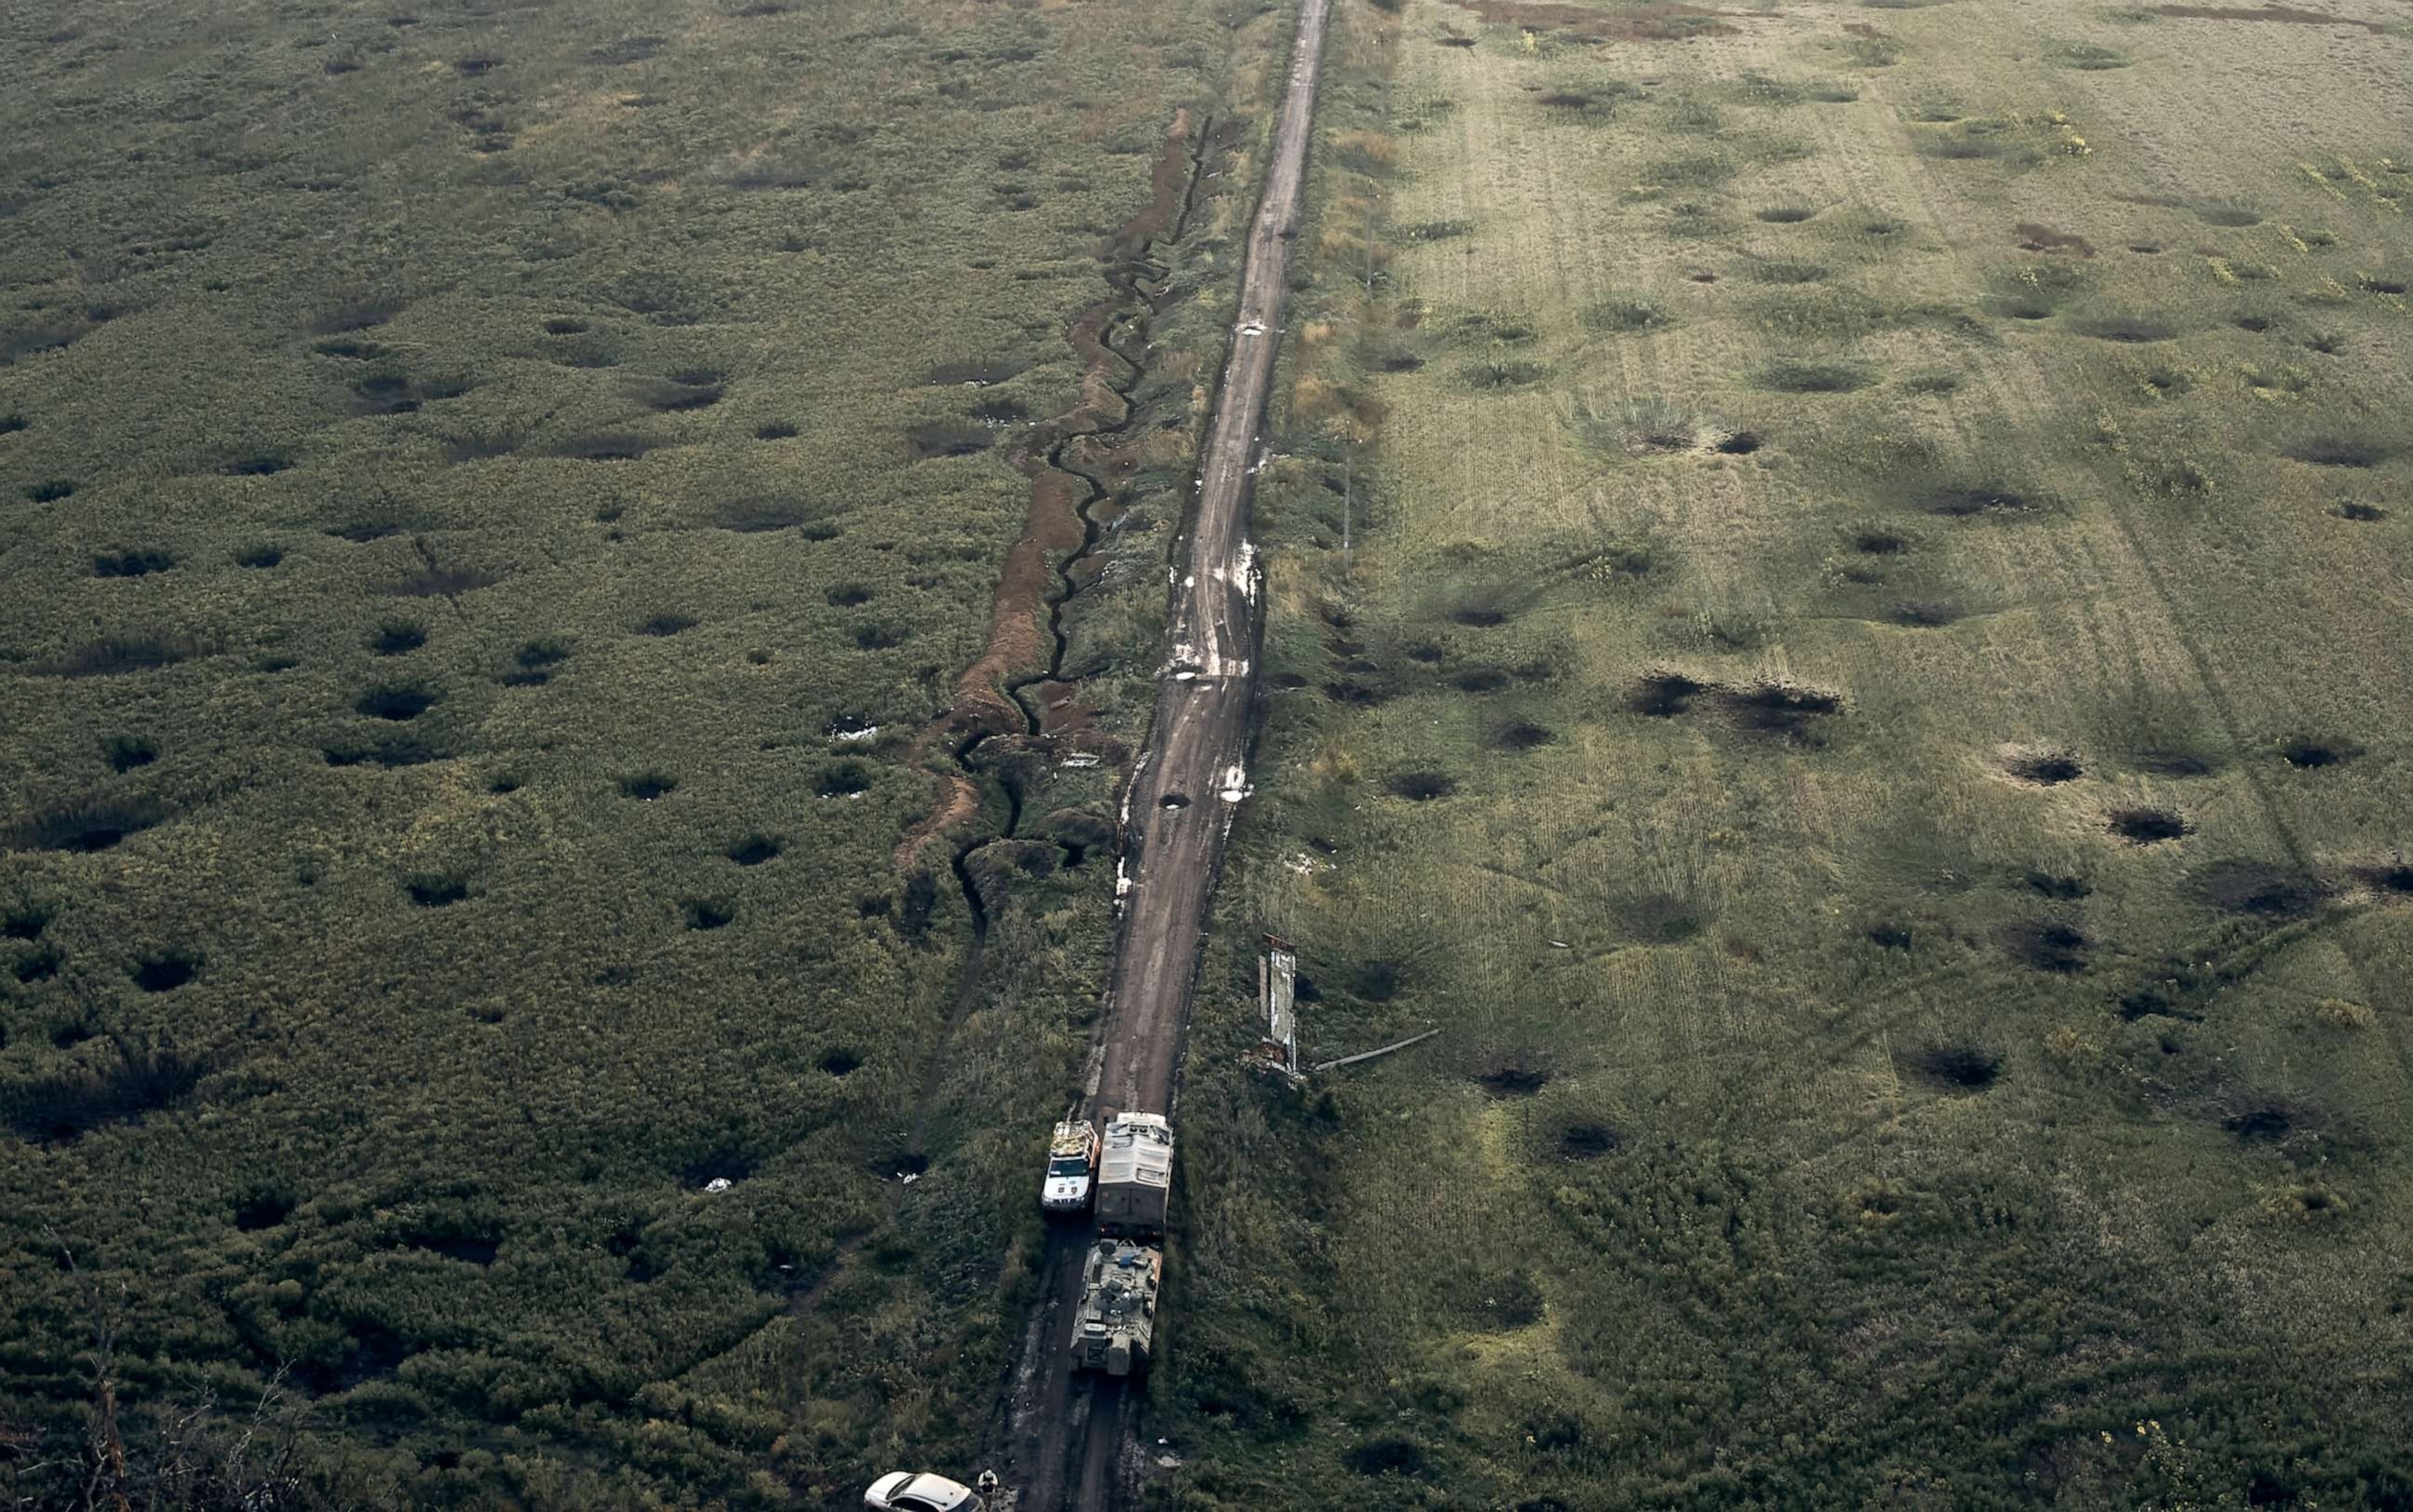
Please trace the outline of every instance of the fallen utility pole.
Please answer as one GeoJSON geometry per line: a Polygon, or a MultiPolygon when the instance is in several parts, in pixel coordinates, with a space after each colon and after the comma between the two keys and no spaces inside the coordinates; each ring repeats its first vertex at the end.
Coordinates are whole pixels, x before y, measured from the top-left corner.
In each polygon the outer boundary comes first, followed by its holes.
{"type": "Polygon", "coordinates": [[[1312,1072],[1320,1073],[1370,1060],[1408,1047],[1436,1035],[1442,1030],[1434,1029],[1404,1040],[1372,1050],[1316,1064],[1311,1067],[1312,1072]]]}

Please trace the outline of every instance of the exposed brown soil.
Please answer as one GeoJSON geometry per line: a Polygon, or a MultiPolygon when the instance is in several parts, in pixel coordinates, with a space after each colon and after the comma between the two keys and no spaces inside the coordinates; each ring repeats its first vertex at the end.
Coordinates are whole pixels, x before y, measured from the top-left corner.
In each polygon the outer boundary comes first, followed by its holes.
{"type": "Polygon", "coordinates": [[[2164,5],[2148,7],[2150,13],[2176,18],[2232,22],[2267,22],[2297,24],[2353,26],[2361,28],[2371,35],[2385,35],[2387,29],[2382,23],[2281,6],[2266,6],[2258,7],[2184,5],[2164,5]]]}
{"type": "MultiPolygon", "coordinates": [[[[1049,458],[1062,442],[1112,429],[1127,421],[1130,407],[1113,381],[1125,361],[1106,345],[1110,328],[1128,300],[1121,290],[1084,310],[1067,332],[1066,340],[1084,362],[1078,404],[1030,429],[1014,453],[1014,465],[1031,480],[1025,531],[1008,550],[992,597],[989,630],[983,652],[958,675],[953,705],[916,738],[906,760],[926,768],[934,742],[957,747],[983,735],[1019,733],[1028,728],[1024,711],[1008,690],[1014,679],[1047,671],[1053,641],[1049,595],[1056,564],[1084,547],[1088,533],[1079,511],[1088,488],[1085,480],[1054,465],[1049,458]]],[[[1177,111],[1151,173],[1152,194],[1147,204],[1112,234],[1103,253],[1110,262],[1128,261],[1176,225],[1192,182],[1193,127],[1189,111],[1177,111]]],[[[979,808],[978,786],[958,773],[938,773],[946,788],[938,807],[906,835],[892,858],[899,870],[910,869],[927,840],[970,819],[979,808]]],[[[1040,690],[1042,734],[1067,733],[1088,722],[1089,714],[1048,684],[1040,690]]]]}
{"type": "Polygon", "coordinates": [[[2095,255],[2095,247],[2082,236],[2058,231],[2039,223],[2022,222],[2014,227],[2015,244],[2023,250],[2045,252],[2071,252],[2082,257],[2090,258],[2095,255]]]}

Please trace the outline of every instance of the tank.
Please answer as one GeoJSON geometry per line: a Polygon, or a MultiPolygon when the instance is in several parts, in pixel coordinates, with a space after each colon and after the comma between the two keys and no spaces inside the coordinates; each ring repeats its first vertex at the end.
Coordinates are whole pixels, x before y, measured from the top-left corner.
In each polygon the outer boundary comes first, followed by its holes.
{"type": "Polygon", "coordinates": [[[1127,1376],[1146,1369],[1152,1346],[1153,1324],[1162,1275],[1162,1254],[1155,1247],[1124,1239],[1100,1239],[1092,1249],[1087,1262],[1073,1345],[1073,1370],[1101,1371],[1111,1376],[1127,1376]]]}
{"type": "Polygon", "coordinates": [[[1112,1236],[1151,1237],[1163,1234],[1169,1198],[1173,1141],[1168,1120],[1157,1114],[1122,1114],[1107,1123],[1096,1186],[1095,1215],[1101,1233],[1112,1236]]]}

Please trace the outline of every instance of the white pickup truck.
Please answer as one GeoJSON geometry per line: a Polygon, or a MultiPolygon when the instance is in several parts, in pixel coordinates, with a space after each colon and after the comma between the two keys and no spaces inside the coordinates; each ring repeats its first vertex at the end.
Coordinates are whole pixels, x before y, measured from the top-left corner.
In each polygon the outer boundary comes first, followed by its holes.
{"type": "Polygon", "coordinates": [[[1094,1124],[1086,1120],[1068,1120],[1056,1124],[1051,1137],[1050,1149],[1043,1183],[1042,1209],[1054,1214],[1085,1211],[1092,1198],[1100,1148],[1099,1136],[1094,1124]]]}

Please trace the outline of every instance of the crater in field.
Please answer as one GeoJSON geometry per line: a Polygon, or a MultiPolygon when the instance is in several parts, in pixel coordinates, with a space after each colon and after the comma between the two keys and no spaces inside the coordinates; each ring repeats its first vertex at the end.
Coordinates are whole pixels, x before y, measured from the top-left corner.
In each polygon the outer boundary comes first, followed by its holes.
{"type": "Polygon", "coordinates": [[[719,929],[733,921],[734,906],[719,900],[692,898],[683,901],[682,912],[686,927],[696,932],[719,929]]]}
{"type": "Polygon", "coordinates": [[[39,938],[55,917],[55,911],[45,905],[29,902],[21,902],[10,907],[0,918],[0,937],[19,941],[30,941],[39,938]]]}
{"type": "Polygon", "coordinates": [[[1531,751],[1551,743],[1556,737],[1552,731],[1538,724],[1521,720],[1505,724],[1493,733],[1490,742],[1497,749],[1518,752],[1531,751]]]}
{"type": "Polygon", "coordinates": [[[741,534],[767,533],[797,526],[814,518],[814,511],[801,504],[771,500],[748,500],[725,506],[717,512],[713,523],[719,528],[741,534]]]}
{"type": "Polygon", "coordinates": [[[1769,681],[1743,688],[1717,689],[1717,697],[1723,708],[1744,731],[1793,740],[1807,740],[1814,736],[1819,720],[1839,711],[1841,701],[1839,694],[1819,689],[1769,681]]]}
{"type": "Polygon", "coordinates": [[[1695,698],[1709,690],[1709,685],[1674,671],[1663,670],[1645,674],[1629,701],[1629,706],[1634,712],[1654,718],[1669,718],[1689,712],[1695,698]]]}
{"type": "Polygon", "coordinates": [[[1763,208],[1756,213],[1756,218],[1764,223],[1776,224],[1797,224],[1808,221],[1817,215],[1816,208],[1800,205],[1783,205],[1763,208]]]}
{"type": "Polygon", "coordinates": [[[623,795],[638,801],[655,801],[676,790],[679,784],[675,777],[655,770],[621,777],[616,784],[623,795]]]}
{"type": "Polygon", "coordinates": [[[1167,793],[1161,797],[1158,804],[1160,809],[1169,812],[1177,811],[1189,808],[1191,801],[1187,795],[1177,793],[1167,793]]]}
{"type": "Polygon", "coordinates": [[[2001,937],[2006,949],[2013,957],[2036,970],[2064,974],[2084,971],[2092,943],[2081,931],[2068,925],[2049,921],[2017,921],[2004,927],[2001,937]]]}
{"type": "Polygon", "coordinates": [[[1889,608],[1886,616],[1891,623],[1907,628],[1939,628],[1950,625],[1962,616],[1963,612],[1958,604],[1948,600],[1901,600],[1889,608]]]}
{"type": "Polygon", "coordinates": [[[1914,1056],[1911,1062],[1921,1074],[1949,1088],[1966,1091],[1982,1091],[1991,1088],[2000,1076],[2001,1056],[1989,1048],[1968,1044],[1946,1044],[1928,1046],[1914,1056]]]}
{"type": "Polygon", "coordinates": [[[1500,691],[1511,686],[1513,679],[1507,672],[1495,668],[1476,668],[1460,674],[1452,681],[1458,689],[1472,693],[1487,693],[1500,691]]]}
{"type": "Polygon", "coordinates": [[[2361,523],[2376,523],[2388,518],[2388,511],[2383,508],[2361,501],[2341,500],[2334,507],[2333,512],[2341,518],[2361,523]]]}
{"type": "Polygon", "coordinates": [[[327,764],[341,767],[373,764],[387,769],[398,769],[449,759],[450,751],[425,740],[404,734],[387,734],[369,741],[344,742],[321,748],[327,764]]]}
{"type": "Polygon", "coordinates": [[[280,564],[284,557],[283,549],[272,543],[263,543],[237,551],[232,559],[240,567],[256,570],[273,569],[280,564]]]}
{"type": "Polygon", "coordinates": [[[437,701],[437,695],[422,686],[399,685],[379,685],[363,692],[353,707],[363,716],[396,722],[405,722],[415,719],[433,707],[437,701]]]}
{"type": "Polygon", "coordinates": [[[1503,610],[1488,606],[1474,605],[1460,608],[1453,612],[1450,617],[1457,623],[1473,628],[1494,628],[1506,623],[1510,616],[1503,610]]]}
{"type": "Polygon", "coordinates": [[[1856,535],[1851,543],[1854,550],[1863,555],[1877,556],[1889,556],[1902,554],[1909,548],[1906,541],[1898,535],[1880,531],[1866,531],[1856,535]]]}
{"type": "Polygon", "coordinates": [[[2413,894],[2413,865],[2398,860],[2354,868],[2354,874],[2358,880],[2376,891],[2399,895],[2413,894]]]}
{"type": "Polygon", "coordinates": [[[2071,329],[2084,335],[2112,343],[2136,345],[2158,343],[2175,338],[2180,333],[2174,325],[2157,319],[2140,315],[2098,314],[2073,319],[2069,323],[2071,329]]]}
{"type": "Polygon", "coordinates": [[[422,908],[442,908],[465,900],[468,895],[467,877],[455,873],[423,874],[406,879],[404,892],[412,905],[422,908]]]}
{"type": "Polygon", "coordinates": [[[2075,752],[2060,748],[2013,751],[2004,762],[2005,771],[2019,780],[2039,786],[2052,786],[2075,780],[2084,775],[2083,763],[2075,752]]]}
{"type": "Polygon", "coordinates": [[[1522,1098],[1536,1095],[1552,1078],[1550,1072],[1522,1066],[1511,1062],[1502,1064],[1478,1075],[1475,1079],[1488,1095],[1497,1098],[1522,1098]]]}
{"type": "Polygon", "coordinates": [[[7,849],[88,853],[113,848],[127,838],[161,823],[167,815],[148,799],[125,801],[102,800],[52,806],[19,821],[7,830],[5,843],[7,849]]]}
{"type": "Polygon", "coordinates": [[[681,413],[708,408],[719,403],[726,393],[716,378],[689,383],[677,377],[657,380],[644,380],[631,386],[630,394],[635,402],[658,413],[681,413]]]}
{"type": "Polygon", "coordinates": [[[2070,252],[2081,257],[2091,258],[2095,255],[2095,248],[2085,237],[2060,231],[2039,223],[2022,222],[2014,227],[2015,245],[2023,250],[2045,252],[2070,252]]]}
{"type": "Polygon", "coordinates": [[[103,756],[112,772],[120,775],[155,763],[159,754],[159,748],[155,741],[145,736],[120,734],[108,737],[102,744],[103,756]]]}
{"type": "Polygon", "coordinates": [[[1673,944],[1696,937],[1707,925],[1700,910],[1690,900],[1664,892],[1639,892],[1617,897],[1612,909],[1621,930],[1629,939],[1644,944],[1673,944]]]}
{"type": "Polygon", "coordinates": [[[244,1194],[236,1200],[232,1212],[234,1225],[240,1232],[258,1232],[283,1225],[299,1205],[292,1193],[281,1190],[256,1189],[244,1194]]]}
{"type": "Polygon", "coordinates": [[[1774,392],[1801,394],[1853,393],[1875,381],[1874,370],[1864,364],[1840,362],[1784,362],[1764,366],[1754,378],[1758,387],[1774,392]]]}
{"type": "Polygon", "coordinates": [[[2233,202],[2210,202],[2195,207],[2198,216],[2210,225],[2231,229],[2243,229],[2259,224],[2263,218],[2259,212],[2250,207],[2233,202]]]}
{"type": "Polygon", "coordinates": [[[843,1078],[861,1067],[863,1060],[862,1057],[851,1049],[838,1048],[825,1053],[818,1062],[819,1069],[836,1078],[843,1078]]]}
{"type": "Polygon", "coordinates": [[[2315,466],[2357,469],[2375,468],[2391,458],[2394,449],[2384,443],[2367,438],[2339,436],[2321,436],[2298,442],[2286,449],[2285,455],[2294,460],[2315,466]]]}
{"type": "Polygon", "coordinates": [[[981,425],[951,421],[937,421],[915,425],[908,430],[907,437],[911,456],[916,461],[973,455],[988,449],[997,439],[992,430],[981,425]]]}
{"type": "Polygon", "coordinates": [[[279,453],[262,452],[251,454],[225,464],[219,470],[226,475],[233,477],[258,477],[272,476],[289,469],[294,466],[291,459],[279,453]]]}
{"type": "Polygon", "coordinates": [[[799,427],[792,423],[784,422],[772,422],[758,427],[754,433],[757,440],[773,441],[793,438],[800,434],[799,427]]]}
{"type": "Polygon", "coordinates": [[[200,955],[181,950],[170,950],[139,957],[128,976],[140,990],[153,994],[168,992],[189,983],[198,975],[203,963],[200,955]]]}
{"type": "Polygon", "coordinates": [[[754,832],[733,843],[723,852],[726,858],[739,866],[749,867],[762,865],[778,857],[786,849],[786,842],[781,837],[754,832]]]}
{"type": "Polygon", "coordinates": [[[2143,845],[2177,839],[2190,833],[2191,827],[2181,815],[2169,810],[2156,808],[2139,807],[2114,810],[2107,818],[2107,827],[2111,834],[2134,845],[2143,845]]]}
{"type": "Polygon", "coordinates": [[[675,636],[693,627],[699,622],[691,616],[674,612],[666,612],[650,616],[636,627],[637,633],[660,638],[675,636]]]}
{"type": "Polygon", "coordinates": [[[865,650],[879,650],[892,648],[900,645],[908,638],[909,631],[897,627],[872,625],[859,625],[851,631],[851,639],[858,647],[865,650]]]}
{"type": "Polygon", "coordinates": [[[118,1041],[113,1062],[33,1078],[15,1087],[6,1104],[6,1120],[21,1136],[47,1144],[67,1144],[96,1129],[112,1123],[138,1121],[148,1114],[183,1104],[211,1069],[204,1060],[185,1055],[170,1046],[155,1048],[146,1042],[131,1039],[118,1041]]]}
{"type": "Polygon", "coordinates": [[[2083,878],[2056,875],[2041,871],[2029,871],[2024,878],[2025,885],[2036,895],[2056,901],[2076,901],[2093,896],[2094,885],[2083,878]]]}
{"type": "Polygon", "coordinates": [[[1729,455],[1748,455],[1758,452],[1764,443],[1756,434],[1749,431],[1735,431],[1716,443],[1713,449],[1720,453],[1729,455]]]}
{"type": "Polygon", "coordinates": [[[2243,1141],[2275,1143],[2285,1139],[2306,1121],[2304,1112],[2284,1099],[2253,1100],[2235,1107],[2223,1119],[2223,1128],[2243,1141]]]}
{"type": "Polygon", "coordinates": [[[1609,1125],[1592,1122],[1570,1124],[1561,1134],[1557,1146],[1560,1159],[1576,1162],[1598,1159],[1614,1152],[1623,1141],[1618,1131],[1609,1125]]]}
{"type": "Polygon", "coordinates": [[[825,594],[826,601],[833,606],[844,608],[859,606],[871,600],[875,594],[870,587],[860,584],[850,583],[834,586],[825,594]]]}
{"type": "Polygon", "coordinates": [[[593,462],[614,462],[638,460],[659,444],[651,438],[632,433],[617,431],[594,433],[564,441],[554,449],[553,454],[562,458],[593,462]]]}
{"type": "Polygon", "coordinates": [[[2278,749],[2281,758],[2294,768],[2310,770],[2337,765],[2361,754],[2361,747],[2350,741],[2300,735],[2291,736],[2281,742],[2278,749]]]}
{"type": "Polygon", "coordinates": [[[102,578],[136,578],[168,571],[175,566],[175,558],[167,553],[158,551],[127,551],[96,556],[93,559],[93,575],[102,578]]]}
{"type": "Polygon", "coordinates": [[[1928,491],[1918,501],[1926,512],[1947,518],[1973,518],[2025,512],[2040,507],[2039,502],[2010,489],[1995,486],[1937,488],[1928,491]]]}
{"type": "Polygon", "coordinates": [[[1897,923],[1886,922],[1869,926],[1864,932],[1864,938],[1880,948],[1892,951],[1909,951],[1915,943],[1914,931],[1907,926],[1897,923]]]}
{"type": "Polygon", "coordinates": [[[847,761],[832,763],[822,768],[817,779],[815,791],[819,796],[825,798],[851,796],[865,792],[871,786],[872,777],[868,768],[861,762],[847,761]]]}
{"type": "Polygon", "coordinates": [[[383,623],[367,638],[367,647],[376,655],[388,657],[401,655],[416,650],[424,645],[427,637],[423,627],[411,622],[395,620],[383,623]]]}
{"type": "Polygon", "coordinates": [[[1388,791],[1397,796],[1415,802],[1432,801],[1448,796],[1456,790],[1455,779],[1444,774],[1429,771],[1410,771],[1393,775],[1385,784],[1388,791]]]}
{"type": "Polygon", "coordinates": [[[2310,877],[2265,863],[2238,859],[2217,861],[2201,874],[2197,882],[2204,900],[2223,912],[2243,913],[2267,918],[2293,918],[2309,914],[2318,906],[2322,893],[2318,883],[2310,877]]]}
{"type": "Polygon", "coordinates": [[[28,501],[38,504],[63,500],[75,494],[77,485],[73,481],[53,479],[28,485],[22,492],[28,501]]]}

